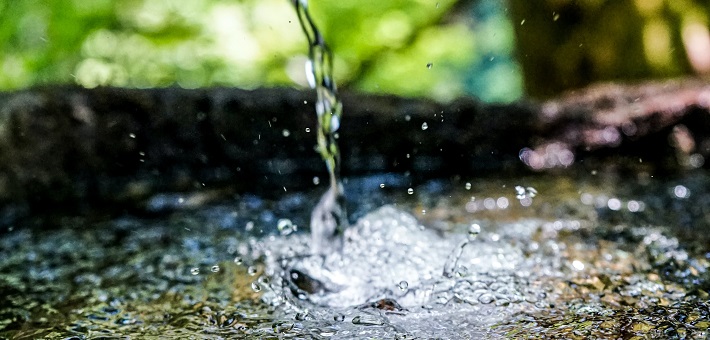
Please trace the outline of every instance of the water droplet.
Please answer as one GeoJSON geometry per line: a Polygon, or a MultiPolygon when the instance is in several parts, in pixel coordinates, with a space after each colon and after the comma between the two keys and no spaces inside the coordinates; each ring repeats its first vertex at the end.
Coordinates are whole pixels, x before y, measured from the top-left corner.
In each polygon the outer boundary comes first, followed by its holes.
{"type": "Polygon", "coordinates": [[[481,228],[479,224],[474,223],[469,226],[468,233],[468,239],[471,241],[475,240],[480,233],[481,232],[481,228]]]}
{"type": "Polygon", "coordinates": [[[250,221],[246,223],[245,227],[245,231],[247,231],[248,232],[253,230],[255,225],[254,222],[250,221]]]}
{"type": "Polygon", "coordinates": [[[553,16],[553,21],[557,21],[559,19],[560,15],[559,13],[554,13],[553,16]]]}
{"type": "Polygon", "coordinates": [[[408,191],[408,194],[412,195],[414,193],[414,189],[412,188],[408,188],[407,193],[408,191]]]}
{"type": "Polygon", "coordinates": [[[533,198],[538,194],[537,190],[532,187],[528,187],[526,188],[522,186],[515,186],[516,196],[517,200],[522,200],[528,198],[533,198]]]}
{"type": "Polygon", "coordinates": [[[515,188],[516,194],[516,198],[520,200],[521,199],[525,198],[525,191],[524,187],[520,186],[516,186],[515,188]]]}
{"type": "Polygon", "coordinates": [[[483,304],[488,304],[492,303],[495,299],[494,296],[488,293],[483,293],[485,294],[480,295],[478,299],[479,302],[483,304]]]}
{"type": "Polygon", "coordinates": [[[385,323],[381,319],[375,316],[371,315],[362,315],[360,316],[356,316],[352,319],[352,323],[354,324],[363,325],[382,325],[385,323]]]}
{"type": "Polygon", "coordinates": [[[137,136],[133,133],[129,133],[129,137],[135,139],[136,137],[137,136]]]}
{"type": "Polygon", "coordinates": [[[401,291],[406,291],[408,288],[408,282],[403,280],[399,282],[398,287],[401,291]]]}
{"type": "Polygon", "coordinates": [[[694,168],[698,168],[703,166],[705,161],[703,155],[697,153],[690,156],[688,160],[688,165],[689,165],[694,168]]]}
{"type": "Polygon", "coordinates": [[[385,188],[385,184],[383,183],[381,183],[380,186],[380,188],[385,188]]]}
{"type": "Polygon", "coordinates": [[[279,219],[277,223],[277,228],[281,235],[284,236],[291,234],[296,228],[295,226],[290,219],[279,219]]]}
{"type": "Polygon", "coordinates": [[[343,314],[337,314],[333,317],[334,321],[340,322],[344,321],[345,317],[343,314]]]}
{"type": "Polygon", "coordinates": [[[501,197],[496,200],[496,206],[500,209],[505,209],[509,206],[509,202],[507,198],[503,197],[501,197]]]}
{"type": "Polygon", "coordinates": [[[510,300],[506,298],[499,298],[501,299],[496,299],[496,301],[495,305],[498,306],[506,306],[510,305],[510,300]]]}
{"type": "Polygon", "coordinates": [[[257,272],[257,268],[254,266],[250,266],[247,268],[247,272],[250,276],[254,276],[257,272]]]}
{"type": "Polygon", "coordinates": [[[675,197],[680,199],[687,198],[690,196],[690,192],[687,187],[686,187],[682,185],[676,185],[673,189],[673,193],[675,197]]]}
{"type": "Polygon", "coordinates": [[[258,278],[258,282],[263,285],[268,285],[269,281],[269,278],[266,276],[263,275],[258,278]]]}
{"type": "Polygon", "coordinates": [[[311,131],[310,128],[305,128],[305,132],[307,132],[307,133],[311,131]]]}
{"type": "Polygon", "coordinates": [[[532,187],[526,187],[527,197],[534,198],[537,194],[538,193],[537,190],[532,187]]]}
{"type": "Polygon", "coordinates": [[[277,322],[273,324],[272,328],[275,334],[276,333],[282,333],[287,332],[294,328],[294,324],[291,322],[277,322]]]}
{"type": "Polygon", "coordinates": [[[296,313],[295,318],[296,320],[301,321],[307,320],[306,319],[309,314],[309,311],[307,310],[304,311],[296,313]]]}
{"type": "Polygon", "coordinates": [[[428,62],[430,63],[427,63],[426,67],[428,68],[426,69],[431,69],[433,67],[433,63],[432,62],[428,62]]]}
{"type": "Polygon", "coordinates": [[[242,258],[239,256],[238,256],[234,258],[234,263],[237,265],[241,265],[243,262],[242,258]]]}
{"type": "Polygon", "coordinates": [[[313,184],[315,185],[319,185],[320,181],[319,177],[315,176],[313,178],[313,184]]]}
{"type": "Polygon", "coordinates": [[[306,71],[306,75],[308,83],[311,88],[316,88],[316,81],[315,76],[313,72],[314,67],[313,66],[313,61],[309,60],[307,60],[305,64],[306,71]]]}
{"type": "Polygon", "coordinates": [[[467,276],[469,272],[467,267],[462,265],[459,265],[457,268],[456,273],[458,277],[463,277],[467,276]]]}
{"type": "Polygon", "coordinates": [[[197,267],[192,267],[190,271],[192,275],[198,275],[199,273],[199,268],[197,267]]]}
{"type": "Polygon", "coordinates": [[[258,282],[252,282],[251,285],[252,290],[255,292],[259,292],[261,291],[261,287],[258,282]]]}
{"type": "Polygon", "coordinates": [[[458,267],[458,262],[465,248],[469,243],[470,241],[467,239],[460,242],[451,252],[448,256],[444,265],[442,275],[447,278],[452,278],[455,274],[456,270],[458,267]]]}
{"type": "Polygon", "coordinates": [[[411,116],[410,115],[406,115],[405,117],[405,121],[410,121],[411,120],[411,116]]]}
{"type": "Polygon", "coordinates": [[[339,129],[340,123],[340,118],[336,115],[332,115],[331,118],[331,133],[333,133],[339,129]]]}
{"type": "Polygon", "coordinates": [[[428,124],[425,122],[424,122],[421,127],[423,131],[424,130],[427,130],[428,128],[428,124]]]}
{"type": "Polygon", "coordinates": [[[217,265],[215,265],[211,267],[211,271],[214,273],[216,273],[220,271],[220,267],[217,265]]]}
{"type": "Polygon", "coordinates": [[[283,137],[289,137],[290,135],[290,131],[286,129],[285,128],[282,132],[283,137]]]}
{"type": "Polygon", "coordinates": [[[468,190],[470,190],[472,186],[470,182],[467,182],[465,185],[465,189],[468,190]]]}
{"type": "Polygon", "coordinates": [[[521,26],[524,25],[524,24],[526,20],[524,19],[523,19],[520,24],[521,26]]]}
{"type": "Polygon", "coordinates": [[[621,209],[622,204],[620,200],[616,198],[611,198],[607,203],[607,205],[610,210],[617,211],[621,209]]]}

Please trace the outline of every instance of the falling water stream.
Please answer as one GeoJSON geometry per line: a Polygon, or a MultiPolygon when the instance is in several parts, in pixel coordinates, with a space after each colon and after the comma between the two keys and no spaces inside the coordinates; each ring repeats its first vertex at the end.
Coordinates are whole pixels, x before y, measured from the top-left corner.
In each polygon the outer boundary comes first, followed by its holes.
{"type": "MultiPolygon", "coordinates": [[[[301,26],[309,44],[308,57],[306,64],[306,73],[309,85],[316,90],[317,98],[315,105],[318,125],[318,150],[326,164],[329,175],[329,187],[312,212],[311,223],[311,247],[313,254],[326,256],[330,254],[339,255],[343,252],[342,238],[348,223],[343,186],[339,178],[340,156],[337,140],[337,132],[340,125],[343,110],[333,75],[332,59],[333,55],[325,40],[313,20],[308,9],[308,0],[292,0],[301,26]]],[[[453,250],[443,270],[444,277],[452,277],[461,254],[470,240],[466,239],[453,250]]],[[[471,232],[471,241],[480,231],[480,227],[476,225],[472,229],[478,228],[476,232],[471,232]]]]}
{"type": "Polygon", "coordinates": [[[338,145],[336,140],[342,114],[342,106],[332,74],[332,53],[310,15],[307,0],[292,0],[301,26],[309,44],[309,57],[306,66],[306,75],[310,86],[316,90],[317,98],[315,105],[316,109],[318,126],[317,130],[318,150],[326,164],[329,176],[329,187],[313,211],[311,219],[312,249],[314,254],[337,252],[342,250],[342,235],[348,223],[343,187],[339,177],[340,163],[340,155],[338,145]]]}
{"type": "MultiPolygon", "coordinates": [[[[344,249],[342,237],[348,225],[343,186],[339,177],[340,156],[337,141],[337,134],[342,114],[342,106],[332,74],[332,53],[309,13],[307,0],[293,0],[292,2],[298,15],[299,21],[309,45],[308,60],[306,64],[306,74],[310,86],[316,90],[317,98],[315,106],[318,119],[318,149],[327,167],[329,175],[329,188],[312,212],[311,223],[311,248],[314,255],[323,256],[326,260],[331,257],[341,265],[344,260],[340,257],[344,249]]],[[[469,238],[464,240],[452,251],[444,265],[443,275],[448,278],[455,276],[456,267],[464,249],[480,232],[480,226],[472,224],[469,238]]],[[[322,262],[323,268],[318,268],[318,262],[305,269],[318,274],[323,281],[318,283],[329,285],[325,288],[331,291],[342,290],[347,291],[353,277],[341,277],[342,282],[328,282],[333,273],[328,271],[326,262],[322,262]]],[[[290,274],[303,275],[307,274],[294,269],[290,274]]],[[[361,235],[367,239],[369,235],[361,235]]]]}
{"type": "MultiPolygon", "coordinates": [[[[315,106],[318,119],[318,149],[327,167],[329,175],[329,187],[312,212],[311,223],[311,249],[314,256],[308,260],[304,260],[300,255],[295,262],[286,261],[291,255],[281,257],[282,275],[286,280],[276,282],[283,286],[290,286],[302,299],[311,294],[310,300],[319,304],[332,304],[346,306],[362,302],[379,294],[386,298],[381,292],[371,289],[373,282],[357,282],[361,272],[345,272],[345,268],[356,268],[355,264],[343,265],[354,260],[367,264],[365,270],[371,270],[373,265],[378,265],[377,260],[368,257],[358,258],[359,250],[346,248],[343,239],[348,225],[343,187],[339,177],[340,154],[336,138],[342,114],[342,106],[332,74],[332,53],[309,13],[307,0],[292,0],[300,23],[309,44],[308,60],[306,64],[306,74],[310,86],[316,90],[317,98],[315,106]],[[322,288],[310,290],[301,286],[312,287],[314,284],[322,288]],[[337,294],[336,302],[330,301],[337,294]]],[[[464,249],[480,232],[480,227],[475,224],[471,226],[470,237],[464,240],[452,250],[443,266],[443,277],[451,279],[455,274],[464,249]]],[[[369,224],[366,231],[354,229],[348,232],[348,240],[352,241],[358,236],[365,244],[358,244],[359,248],[368,248],[368,243],[382,231],[386,236],[389,231],[371,230],[369,224]]],[[[408,218],[395,209],[383,209],[388,213],[377,218],[383,219],[394,218],[393,223],[407,221],[402,227],[407,228],[417,227],[416,220],[408,218]]],[[[429,294],[425,293],[419,304],[428,304],[431,292],[437,284],[435,280],[428,283],[429,294]]],[[[403,264],[413,265],[408,261],[410,256],[398,260],[403,264]]],[[[399,286],[411,287],[407,281],[401,279],[399,286]]],[[[382,220],[376,220],[374,225],[382,225],[382,220]]],[[[415,235],[418,233],[414,230],[408,233],[415,235]]],[[[412,291],[419,288],[412,284],[412,291]]],[[[394,229],[394,225],[384,227],[394,229]]],[[[396,255],[388,254],[393,259],[396,255]]],[[[443,251],[448,251],[446,245],[443,251]]]]}

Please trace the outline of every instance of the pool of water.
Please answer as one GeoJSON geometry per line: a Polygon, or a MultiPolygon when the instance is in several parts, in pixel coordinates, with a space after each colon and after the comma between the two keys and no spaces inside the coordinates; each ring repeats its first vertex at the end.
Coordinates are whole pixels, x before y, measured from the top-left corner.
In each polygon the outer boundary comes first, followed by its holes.
{"type": "MultiPolygon", "coordinates": [[[[543,175],[512,178],[465,178],[434,180],[412,186],[407,176],[384,174],[345,180],[352,225],[345,233],[342,251],[323,256],[310,255],[309,214],[324,189],[322,184],[305,193],[287,192],[277,200],[244,194],[213,203],[146,216],[126,215],[106,222],[66,217],[52,230],[18,225],[3,231],[0,242],[0,338],[26,339],[151,338],[382,338],[411,339],[437,337],[446,338],[707,338],[710,316],[710,245],[710,180],[703,169],[670,178],[657,178],[644,174],[623,177],[615,173],[543,175]]],[[[179,202],[188,202],[196,193],[157,195],[150,205],[177,197],[179,202]]]]}

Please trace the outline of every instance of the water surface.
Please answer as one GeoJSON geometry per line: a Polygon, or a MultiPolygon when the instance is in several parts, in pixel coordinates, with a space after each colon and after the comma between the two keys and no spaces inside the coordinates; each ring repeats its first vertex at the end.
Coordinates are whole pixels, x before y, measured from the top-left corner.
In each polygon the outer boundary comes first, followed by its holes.
{"type": "Polygon", "coordinates": [[[343,255],[312,256],[307,231],[310,209],[318,199],[314,193],[290,193],[275,201],[244,194],[220,203],[152,218],[128,216],[98,223],[67,217],[58,230],[39,230],[17,225],[0,238],[0,337],[24,339],[184,337],[188,338],[268,338],[310,336],[317,338],[481,338],[524,338],[706,337],[709,317],[708,238],[710,184],[704,171],[664,180],[647,177],[621,178],[614,175],[543,176],[501,179],[443,179],[412,186],[404,176],[384,175],[348,179],[346,186],[354,209],[352,225],[345,233],[343,255]],[[534,188],[538,194],[528,202],[514,187],[534,188]],[[469,235],[472,224],[480,225],[480,235],[469,235]],[[455,265],[451,265],[452,254],[461,253],[455,265]]]}

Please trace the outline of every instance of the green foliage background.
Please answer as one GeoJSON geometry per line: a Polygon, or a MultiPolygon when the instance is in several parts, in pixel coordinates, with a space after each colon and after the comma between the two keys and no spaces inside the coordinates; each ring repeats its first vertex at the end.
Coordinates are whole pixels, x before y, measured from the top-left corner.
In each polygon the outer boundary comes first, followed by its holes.
{"type": "MultiPolygon", "coordinates": [[[[335,78],[341,89],[433,98],[444,101],[463,95],[475,95],[486,101],[509,102],[522,96],[547,97],[597,81],[675,77],[681,75],[710,76],[710,1],[706,0],[507,0],[310,0],[314,18],[335,53],[335,78]],[[693,49],[695,61],[687,54],[693,49]]],[[[88,87],[107,85],[133,87],[179,86],[183,87],[232,86],[251,88],[262,86],[306,86],[304,67],[307,46],[289,0],[0,0],[0,90],[13,90],[41,84],[76,83],[88,87]]]]}
{"type": "MultiPolygon", "coordinates": [[[[232,86],[247,87],[305,84],[303,67],[307,46],[289,0],[34,0],[0,0],[0,90],[10,90],[41,84],[74,82],[89,87],[104,85],[139,87],[179,86],[188,88],[210,86],[232,86]]],[[[312,0],[310,4],[314,17],[335,53],[335,77],[340,87],[379,93],[391,93],[408,96],[424,96],[445,100],[472,93],[489,100],[510,101],[522,95],[522,81],[518,68],[512,60],[513,36],[512,25],[501,13],[500,6],[493,6],[476,21],[467,5],[456,9],[454,0],[312,0]],[[500,55],[496,66],[507,75],[482,81],[499,85],[482,87],[468,81],[481,65],[482,55],[500,55]],[[491,31],[495,39],[475,34],[476,29],[491,31]]]]}

